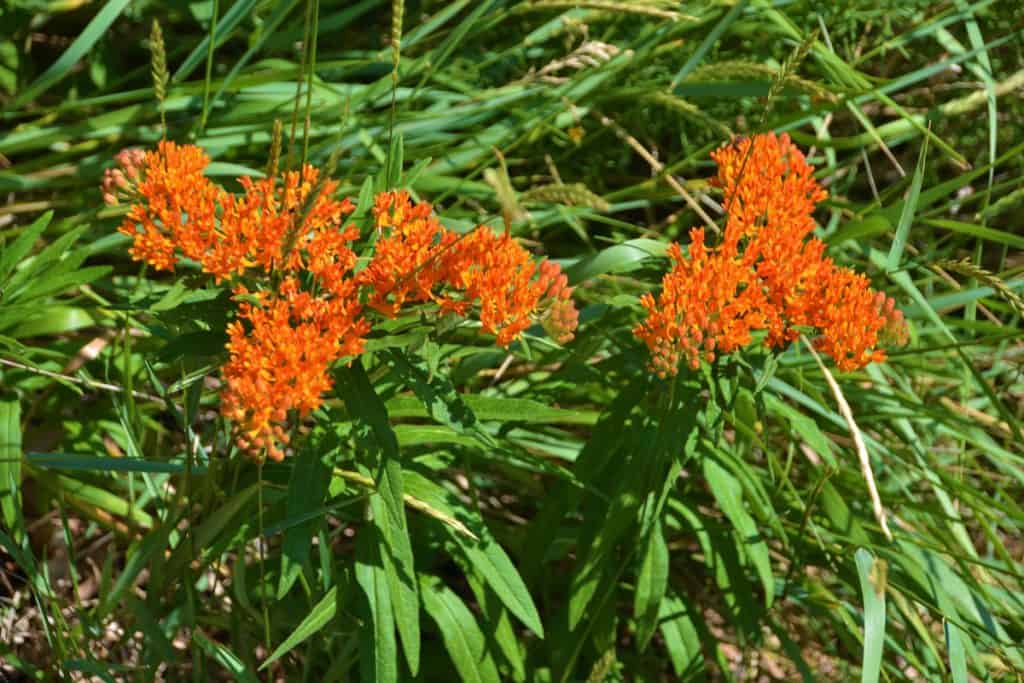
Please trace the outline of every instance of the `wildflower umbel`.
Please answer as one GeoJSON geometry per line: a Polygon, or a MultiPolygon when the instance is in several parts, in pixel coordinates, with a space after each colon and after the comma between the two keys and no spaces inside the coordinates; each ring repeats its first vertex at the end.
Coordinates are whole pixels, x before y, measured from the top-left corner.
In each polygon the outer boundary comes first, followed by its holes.
{"type": "Polygon", "coordinates": [[[566,277],[555,263],[537,262],[510,236],[501,237],[482,226],[462,237],[440,225],[429,204],[412,202],[407,192],[385,192],[377,196],[373,210],[378,235],[368,265],[356,275],[358,228],[345,222],[355,208],[351,201],[332,198],[337,185],[312,166],[260,179],[239,178],[244,193],[235,196],[204,176],[210,158],[198,147],[162,141],[154,151],[126,150],[116,157],[118,167],[107,172],[102,185],[106,203],[133,202],[119,230],[133,239],[130,255],[160,270],[173,271],[182,260],[191,261],[217,282],[228,282],[239,308],[229,327],[221,413],[234,422],[237,446],[254,456],[282,460],[289,438],[287,427],[290,417],[304,418],[319,407],[332,385],[330,370],[335,362],[362,354],[371,326],[362,304],[392,319],[407,305],[428,304],[463,315],[476,312],[485,331],[496,336],[498,345],[507,346],[537,321],[561,344],[572,339],[578,318],[566,277]]]}
{"type": "Polygon", "coordinates": [[[405,303],[434,302],[444,311],[465,315],[475,310],[485,331],[495,335],[499,346],[506,347],[536,320],[542,322],[556,340],[564,343],[572,339],[579,317],[570,299],[572,290],[558,265],[546,260],[537,265],[526,250],[508,235],[498,235],[484,225],[462,237],[443,227],[432,214],[430,204],[413,205],[405,191],[378,194],[374,210],[377,228],[381,233],[369,264],[358,276],[359,282],[370,287],[369,305],[392,318],[405,303]]]}
{"type": "Polygon", "coordinates": [[[799,337],[801,329],[817,329],[816,346],[832,357],[841,370],[852,370],[885,358],[884,350],[877,348],[881,337],[889,343],[906,343],[906,325],[891,299],[871,290],[867,277],[837,265],[824,254],[825,244],[811,235],[815,225],[812,215],[816,204],[828,196],[813,177],[813,168],[786,135],[767,134],[722,147],[711,155],[719,166],[713,183],[722,189],[727,218],[720,245],[706,247],[704,229],[693,229],[687,256],[677,243],[669,246],[673,269],[664,276],[659,297],[646,293],[640,300],[648,315],[633,331],[651,349],[651,369],[661,376],[676,374],[680,362],[685,359],[691,367],[750,344],[754,330],[765,330],[767,345],[779,348],[799,337]]]}

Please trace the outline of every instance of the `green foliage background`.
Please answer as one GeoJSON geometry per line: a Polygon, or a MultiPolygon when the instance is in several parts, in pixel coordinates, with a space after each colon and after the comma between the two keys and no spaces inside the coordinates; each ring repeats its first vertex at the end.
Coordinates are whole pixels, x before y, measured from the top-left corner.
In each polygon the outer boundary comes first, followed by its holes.
{"type": "Polygon", "coordinates": [[[1015,0],[670,3],[501,0],[408,3],[307,1],[93,2],[15,0],[0,8],[0,476],[0,662],[30,678],[92,676],[102,680],[517,680],[1016,680],[1024,673],[1024,457],[1021,307],[1024,200],[1024,11],[1015,0]],[[434,203],[445,224],[459,231],[513,217],[512,231],[534,250],[561,260],[576,288],[582,323],[577,340],[560,349],[538,331],[505,353],[475,335],[416,315],[378,328],[367,356],[336,373],[336,390],[291,458],[261,467],[232,453],[213,378],[223,358],[226,294],[197,278],[156,276],[131,261],[117,227],[124,207],[104,207],[97,186],[118,149],[153,145],[165,132],[170,139],[202,145],[215,159],[209,173],[225,184],[264,168],[274,119],[283,120],[293,154],[323,165],[334,152],[344,195],[399,185],[434,203]],[[895,297],[912,324],[912,343],[884,364],[836,377],[864,437],[893,539],[887,539],[875,517],[849,428],[818,364],[798,345],[775,357],[757,348],[668,382],[652,378],[631,328],[640,314],[636,296],[659,286],[665,246],[700,221],[666,177],[697,198],[709,194],[710,153],[730,135],[787,130],[809,153],[832,197],[819,210],[820,232],[835,259],[870,274],[876,287],[895,297]],[[149,37],[154,18],[162,27],[170,76],[162,105],[153,91],[149,37]],[[792,71],[782,66],[802,43],[810,52],[792,71]],[[392,47],[401,36],[396,88],[392,47]]]}

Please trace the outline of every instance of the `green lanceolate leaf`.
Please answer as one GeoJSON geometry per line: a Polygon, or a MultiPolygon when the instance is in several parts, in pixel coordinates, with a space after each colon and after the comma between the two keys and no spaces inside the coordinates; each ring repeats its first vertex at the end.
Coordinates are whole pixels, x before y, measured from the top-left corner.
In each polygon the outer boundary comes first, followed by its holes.
{"type": "Polygon", "coordinates": [[[648,538],[641,557],[640,568],[634,595],[634,614],[637,620],[637,640],[641,650],[646,648],[658,625],[661,604],[668,586],[670,554],[662,532],[661,524],[656,522],[648,538]]]}
{"type": "Polygon", "coordinates": [[[368,529],[357,538],[355,573],[356,581],[362,590],[364,597],[363,623],[360,629],[360,669],[362,683],[391,683],[398,680],[398,658],[395,631],[394,611],[392,605],[393,597],[390,591],[388,578],[384,568],[376,533],[368,529]]]}
{"type": "Polygon", "coordinates": [[[500,678],[497,668],[490,653],[486,649],[484,634],[472,613],[455,593],[438,581],[427,577],[421,577],[421,586],[424,608],[440,629],[445,646],[457,672],[464,683],[483,683],[498,682],[500,678]]]}
{"type": "Polygon", "coordinates": [[[756,523],[744,505],[742,484],[730,472],[713,458],[708,457],[703,460],[704,475],[716,500],[739,536],[740,544],[752,561],[764,589],[764,601],[766,607],[770,607],[775,597],[775,584],[767,545],[756,523]]]}
{"type": "Polygon", "coordinates": [[[18,544],[23,540],[24,532],[22,519],[21,486],[21,418],[20,403],[18,398],[0,396],[0,512],[4,526],[18,544]]]}
{"type": "Polygon", "coordinates": [[[336,586],[329,590],[303,619],[296,628],[273,652],[260,666],[261,671],[302,643],[327,625],[334,617],[337,611],[338,591],[336,586]]]}
{"type": "Polygon", "coordinates": [[[222,667],[227,670],[237,683],[258,683],[259,679],[230,648],[212,640],[201,631],[196,630],[193,636],[194,641],[199,645],[202,650],[222,667]]]}
{"type": "MultiPolygon", "coordinates": [[[[25,454],[26,461],[35,467],[57,470],[106,472],[132,472],[182,474],[186,469],[186,462],[157,462],[138,459],[120,458],[69,453],[41,453],[31,452],[25,454]]],[[[192,475],[200,475],[205,473],[207,469],[205,465],[193,464],[191,470],[192,475]]]]}
{"type": "Polygon", "coordinates": [[[914,221],[924,176],[925,164],[928,148],[928,138],[926,137],[923,143],[908,195],[904,203],[902,212],[896,230],[895,236],[886,261],[886,271],[891,272],[899,269],[911,227],[914,221]]]}
{"type": "Polygon", "coordinates": [[[859,578],[864,607],[864,615],[862,683],[877,683],[880,675],[886,624],[886,606],[885,595],[887,576],[885,561],[875,558],[866,550],[860,547],[854,555],[859,578]]]}
{"type": "Polygon", "coordinates": [[[69,74],[73,68],[89,51],[104,34],[129,4],[129,0],[108,0],[80,34],[56,61],[30,85],[20,92],[13,105],[20,106],[32,100],[69,74]]]}
{"type": "Polygon", "coordinates": [[[504,605],[525,625],[539,637],[544,637],[544,631],[539,614],[530,593],[509,556],[493,537],[476,512],[465,505],[442,487],[415,472],[408,472],[405,482],[409,493],[447,515],[463,522],[475,533],[479,540],[475,540],[459,532],[450,525],[442,525],[450,537],[460,548],[470,569],[478,574],[495,593],[504,605]]]}
{"type": "Polygon", "coordinates": [[[303,567],[307,563],[313,536],[321,521],[318,517],[308,518],[309,514],[322,506],[330,484],[330,468],[324,461],[327,445],[324,439],[310,438],[294,459],[294,466],[288,489],[286,503],[286,514],[289,519],[307,517],[304,521],[289,527],[284,533],[282,544],[281,571],[277,594],[279,599],[283,598],[291,588],[303,567]]]}
{"type": "Polygon", "coordinates": [[[418,670],[420,645],[419,620],[419,599],[413,555],[404,508],[401,457],[397,438],[391,425],[385,404],[376,393],[361,363],[357,360],[349,367],[338,371],[338,391],[345,401],[348,412],[354,419],[356,440],[364,466],[376,475],[377,490],[370,498],[372,521],[380,533],[382,566],[390,586],[391,601],[409,668],[414,673],[418,670]]]}
{"type": "Polygon", "coordinates": [[[53,211],[48,211],[23,230],[16,240],[9,246],[5,245],[0,253],[0,286],[6,286],[6,282],[18,264],[31,250],[33,246],[48,226],[53,215],[53,211]]]}
{"type": "Polygon", "coordinates": [[[703,668],[703,653],[701,639],[693,620],[692,611],[688,604],[671,590],[659,604],[658,618],[665,647],[668,652],[674,670],[679,680],[686,680],[703,668]]]}

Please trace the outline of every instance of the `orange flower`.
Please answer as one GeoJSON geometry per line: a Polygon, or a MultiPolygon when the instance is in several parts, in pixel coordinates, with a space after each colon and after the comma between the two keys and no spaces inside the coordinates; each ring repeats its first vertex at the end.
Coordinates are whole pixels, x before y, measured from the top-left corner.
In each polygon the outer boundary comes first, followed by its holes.
{"type": "Polygon", "coordinates": [[[692,231],[688,257],[684,257],[678,245],[672,244],[668,251],[674,267],[665,277],[658,299],[647,293],[640,298],[648,317],[633,330],[652,352],[651,369],[661,377],[675,373],[683,356],[694,369],[702,359],[712,361],[717,353],[728,353],[750,343],[753,330],[767,330],[766,344],[778,347],[793,341],[804,327],[817,328],[821,333],[815,344],[834,358],[840,370],[851,370],[885,358],[884,352],[876,349],[880,333],[897,342],[906,340],[905,324],[891,299],[871,291],[866,277],[836,266],[824,256],[825,244],[810,235],[814,229],[813,210],[828,195],[813,178],[813,169],[786,135],[766,134],[725,146],[712,154],[720,169],[713,183],[722,188],[728,215],[721,245],[706,249],[703,229],[692,231]]]}
{"type": "Polygon", "coordinates": [[[308,259],[310,245],[316,243],[323,247],[321,235],[341,229],[344,218],[355,209],[350,199],[335,200],[331,196],[338,186],[334,180],[326,181],[315,198],[309,199],[319,177],[319,170],[307,164],[301,174],[297,171],[284,173],[278,178],[253,179],[246,176],[239,179],[246,193],[241,197],[231,196],[225,203],[225,214],[222,220],[222,231],[227,239],[245,244],[245,256],[251,265],[257,265],[268,273],[278,269],[295,272],[303,269],[308,259]]]}
{"type": "Polygon", "coordinates": [[[235,289],[235,298],[240,301],[239,319],[230,324],[228,350],[230,358],[223,371],[227,386],[222,395],[221,408],[223,415],[235,421],[238,446],[257,456],[265,449],[271,459],[280,460],[284,454],[281,446],[289,441],[283,427],[290,411],[295,411],[303,418],[322,404],[322,397],[333,385],[328,369],[338,358],[361,354],[369,328],[368,322],[359,316],[360,310],[353,284],[348,296],[320,297],[301,290],[297,278],[289,276],[284,279],[276,293],[262,292],[251,294],[243,287],[235,289]]]}
{"type": "Polygon", "coordinates": [[[482,327],[486,332],[496,335],[498,346],[506,347],[533,323],[535,316],[550,312],[553,304],[560,324],[556,334],[563,339],[571,339],[578,319],[570,300],[571,291],[558,265],[545,261],[538,267],[529,253],[508,234],[498,235],[485,226],[480,226],[454,245],[444,256],[446,283],[454,292],[442,302],[442,308],[463,313],[471,306],[477,306],[482,327]]]}
{"type": "Polygon", "coordinates": [[[684,257],[678,244],[671,244],[668,251],[675,267],[663,277],[663,289],[657,300],[649,293],[641,297],[641,303],[648,312],[646,320],[634,329],[634,333],[647,344],[652,354],[651,369],[662,377],[675,374],[680,360],[685,357],[691,367],[696,368],[701,360],[713,361],[716,353],[728,353],[751,342],[751,330],[764,328],[766,303],[762,289],[750,285],[752,273],[740,260],[723,252],[705,249],[703,228],[692,230],[688,257],[684,257]]]}
{"type": "Polygon", "coordinates": [[[104,177],[104,198],[115,203],[121,193],[136,200],[119,230],[134,239],[131,255],[161,270],[172,270],[180,255],[199,263],[204,271],[213,275],[218,282],[243,273],[247,268],[258,266],[268,273],[279,267],[292,271],[303,270],[310,245],[325,246],[323,233],[340,230],[344,218],[355,208],[348,199],[338,201],[329,197],[338,184],[328,180],[314,201],[307,201],[320,173],[309,164],[301,172],[283,173],[278,187],[278,178],[240,178],[245,194],[240,197],[228,193],[203,176],[210,160],[200,148],[161,140],[157,150],[141,156],[128,150],[118,155],[119,168],[110,170],[104,177]],[[291,247],[287,263],[282,263],[285,249],[291,247]],[[304,212],[306,221],[297,225],[304,212]]]}
{"type": "Polygon", "coordinates": [[[118,167],[104,175],[104,200],[113,204],[124,198],[134,202],[120,230],[134,239],[131,256],[168,271],[183,257],[196,262],[218,282],[231,279],[238,308],[237,319],[228,326],[228,361],[223,370],[222,413],[235,423],[237,445],[250,454],[280,460],[289,438],[285,429],[290,415],[306,416],[320,405],[332,382],[329,371],[334,361],[362,353],[371,325],[362,315],[361,295],[365,292],[368,305],[392,318],[405,304],[431,302],[464,315],[477,306],[483,328],[505,347],[536,319],[560,342],[570,341],[579,320],[566,279],[557,265],[545,261],[538,266],[520,245],[483,227],[462,238],[441,226],[429,204],[412,204],[407,192],[385,192],[376,196],[374,214],[379,234],[370,264],[356,276],[353,272],[358,258],[350,246],[360,232],[343,221],[355,208],[349,200],[333,200],[336,181],[319,182],[319,172],[311,166],[268,179],[239,178],[243,194],[230,194],[204,177],[209,158],[197,147],[162,141],[155,152],[124,151],[117,156],[118,167]]]}
{"type": "Polygon", "coordinates": [[[484,331],[496,335],[499,346],[507,346],[537,319],[546,323],[556,340],[570,341],[578,322],[578,315],[570,297],[572,291],[558,265],[545,261],[538,267],[529,253],[509,236],[499,236],[483,225],[461,237],[441,226],[428,203],[412,204],[406,191],[381,193],[376,197],[374,213],[380,235],[370,264],[356,277],[361,284],[371,287],[368,305],[393,318],[404,304],[431,301],[438,303],[442,310],[464,315],[477,306],[484,331]]]}
{"type": "Polygon", "coordinates": [[[135,240],[129,252],[136,260],[145,261],[158,270],[173,270],[176,260],[175,250],[180,249],[186,257],[194,258],[217,242],[216,215],[218,204],[225,193],[203,175],[210,160],[201,149],[190,145],[179,146],[170,141],[161,141],[156,151],[147,152],[140,164],[137,155],[118,159],[126,173],[118,176],[111,172],[111,178],[126,185],[131,195],[140,197],[145,203],[132,205],[119,230],[135,240]],[[136,179],[129,180],[133,171],[136,179]]]}
{"type": "Polygon", "coordinates": [[[370,287],[369,305],[389,317],[394,318],[404,304],[435,300],[435,291],[444,279],[444,264],[441,257],[455,242],[458,236],[441,226],[428,203],[412,204],[407,191],[384,192],[377,195],[373,211],[380,236],[375,245],[374,255],[367,267],[358,274],[358,283],[370,287]]]}

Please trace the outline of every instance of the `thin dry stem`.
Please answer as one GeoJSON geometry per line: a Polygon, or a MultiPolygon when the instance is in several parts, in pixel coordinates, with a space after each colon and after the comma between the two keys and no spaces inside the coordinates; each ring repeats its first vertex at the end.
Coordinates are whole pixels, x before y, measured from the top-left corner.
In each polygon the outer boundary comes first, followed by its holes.
{"type": "MultiPolygon", "coordinates": [[[[124,388],[116,385],[92,380],[65,375],[45,370],[6,359],[0,357],[0,365],[4,365],[40,375],[81,385],[91,388],[120,393],[127,393],[124,388]]],[[[130,394],[136,398],[164,403],[164,399],[155,395],[131,390],[130,394]]]]}
{"type": "Polygon", "coordinates": [[[855,421],[849,405],[841,389],[833,376],[811,343],[805,335],[801,335],[801,339],[811,353],[822,372],[836,400],[840,413],[846,422],[853,438],[855,447],[871,499],[874,515],[887,539],[892,541],[893,537],[887,523],[885,512],[877,487],[866,446],[861,432],[855,421]]]}
{"type": "Polygon", "coordinates": [[[646,161],[656,173],[663,174],[666,181],[686,202],[690,207],[715,234],[720,234],[720,229],[690,193],[670,174],[664,174],[664,165],[653,156],[644,146],[617,123],[606,116],[595,112],[602,124],[610,128],[639,155],[646,161]]]}
{"type": "MultiPolygon", "coordinates": [[[[481,540],[459,520],[433,507],[424,501],[407,494],[403,494],[403,500],[407,506],[440,521],[449,526],[457,532],[476,541],[481,540]]],[[[355,471],[334,468],[335,475],[360,486],[367,488],[376,489],[376,481],[355,471]]]]}

